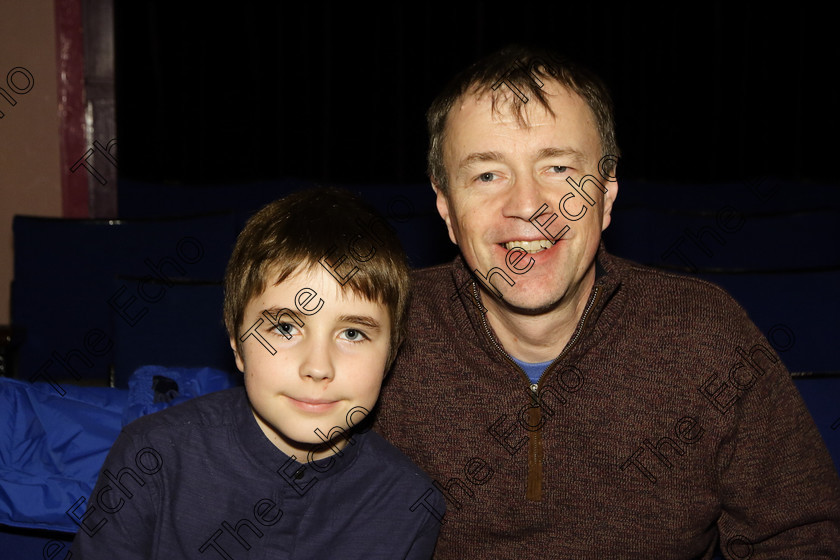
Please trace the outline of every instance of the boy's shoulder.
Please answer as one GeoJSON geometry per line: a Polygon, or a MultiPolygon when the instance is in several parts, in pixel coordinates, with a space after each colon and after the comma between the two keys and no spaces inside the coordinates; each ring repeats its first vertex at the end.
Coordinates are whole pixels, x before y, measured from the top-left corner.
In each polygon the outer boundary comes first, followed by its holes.
{"type": "Polygon", "coordinates": [[[359,466],[376,474],[377,484],[393,484],[400,480],[403,485],[431,487],[432,482],[428,475],[400,450],[377,433],[371,430],[364,434],[365,444],[360,451],[358,459],[359,466]]]}
{"type": "Polygon", "coordinates": [[[126,425],[122,430],[132,435],[149,434],[162,430],[172,433],[185,430],[216,429],[226,426],[233,426],[236,422],[236,413],[243,407],[247,407],[247,397],[244,387],[234,387],[193,398],[187,401],[157,412],[143,416],[126,425]]]}

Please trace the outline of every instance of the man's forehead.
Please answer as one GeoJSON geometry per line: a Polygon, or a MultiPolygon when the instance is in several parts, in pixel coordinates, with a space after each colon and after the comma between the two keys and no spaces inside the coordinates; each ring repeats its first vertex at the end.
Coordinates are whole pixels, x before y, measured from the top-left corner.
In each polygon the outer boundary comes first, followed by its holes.
{"type": "Polygon", "coordinates": [[[547,107],[532,95],[527,103],[521,103],[515,95],[504,90],[468,90],[453,106],[447,119],[443,150],[449,165],[458,165],[464,163],[451,159],[461,160],[465,149],[469,152],[476,151],[477,143],[482,146],[478,151],[482,152],[506,149],[515,138],[522,140],[521,133],[548,133],[556,139],[540,149],[555,148],[571,149],[579,151],[600,150],[600,138],[593,113],[584,99],[574,92],[556,82],[546,81],[543,91],[547,107]]]}
{"type": "Polygon", "coordinates": [[[588,106],[579,95],[554,80],[546,80],[541,90],[546,102],[551,109],[544,104],[533,94],[525,94],[529,101],[525,102],[507,86],[503,84],[494,90],[492,88],[472,86],[460,97],[450,110],[447,121],[448,126],[455,118],[488,117],[494,122],[513,125],[523,128],[530,126],[534,122],[544,122],[557,117],[556,110],[560,105],[567,110],[571,108],[588,110],[588,106]]]}

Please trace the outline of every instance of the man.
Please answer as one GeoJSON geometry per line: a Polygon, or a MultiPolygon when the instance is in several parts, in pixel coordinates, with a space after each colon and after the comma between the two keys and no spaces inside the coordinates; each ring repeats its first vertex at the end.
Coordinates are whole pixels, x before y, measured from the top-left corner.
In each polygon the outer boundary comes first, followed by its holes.
{"type": "Polygon", "coordinates": [[[431,475],[435,483],[410,508],[429,512],[435,492],[442,492],[447,502],[435,558],[711,558],[718,546],[727,558],[840,558],[840,483],[820,436],[778,356],[739,306],[722,290],[705,282],[654,270],[608,255],[600,241],[618,191],[615,170],[617,158],[610,98],[599,80],[573,64],[544,52],[515,48],[496,53],[467,69],[435,100],[428,113],[430,136],[429,170],[440,213],[461,253],[453,263],[416,272],[408,340],[383,391],[377,429],[431,475]]]}

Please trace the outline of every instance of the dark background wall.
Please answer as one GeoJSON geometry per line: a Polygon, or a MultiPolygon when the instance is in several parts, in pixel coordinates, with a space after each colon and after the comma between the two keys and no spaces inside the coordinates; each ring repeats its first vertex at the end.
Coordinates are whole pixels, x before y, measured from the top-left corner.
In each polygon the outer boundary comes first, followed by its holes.
{"type": "Polygon", "coordinates": [[[493,9],[481,3],[451,4],[444,9],[395,3],[381,11],[358,3],[306,7],[296,3],[229,2],[223,11],[211,3],[173,6],[171,2],[117,2],[115,13],[118,133],[121,177],[135,180],[195,184],[255,181],[291,177],[338,183],[425,183],[426,138],[424,112],[434,95],[455,72],[482,55],[514,41],[554,48],[585,63],[605,79],[616,101],[621,178],[679,183],[724,183],[767,175],[804,181],[835,182],[835,137],[840,118],[834,81],[840,59],[833,20],[819,10],[731,7],[716,3],[665,8],[611,7],[601,3],[559,4],[538,9],[510,2],[493,9]]]}

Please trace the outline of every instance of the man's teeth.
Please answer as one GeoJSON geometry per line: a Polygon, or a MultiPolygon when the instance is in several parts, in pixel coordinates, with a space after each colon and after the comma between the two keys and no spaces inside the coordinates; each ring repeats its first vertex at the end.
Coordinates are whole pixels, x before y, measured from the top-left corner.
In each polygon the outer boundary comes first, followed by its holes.
{"type": "Polygon", "coordinates": [[[537,241],[515,241],[504,243],[504,247],[509,250],[515,247],[521,248],[522,249],[529,253],[536,253],[550,248],[552,244],[549,240],[539,240],[537,241]]]}

